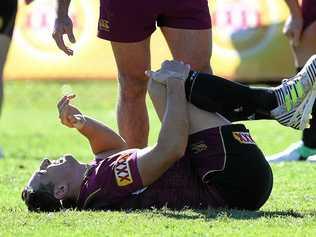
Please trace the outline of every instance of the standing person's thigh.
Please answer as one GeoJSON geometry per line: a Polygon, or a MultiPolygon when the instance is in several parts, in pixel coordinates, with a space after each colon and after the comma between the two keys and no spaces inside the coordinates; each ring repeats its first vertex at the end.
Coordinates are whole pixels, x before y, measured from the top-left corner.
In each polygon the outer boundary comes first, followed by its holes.
{"type": "Polygon", "coordinates": [[[301,38],[300,45],[294,49],[298,62],[299,66],[303,66],[307,61],[313,54],[316,54],[316,43],[315,45],[316,39],[316,19],[312,24],[307,27],[306,28],[303,32],[301,38]]]}
{"type": "Polygon", "coordinates": [[[316,53],[316,43],[315,45],[316,37],[316,4],[315,0],[303,0],[301,4],[302,13],[303,19],[303,29],[301,37],[299,46],[294,48],[295,55],[296,59],[296,64],[300,67],[304,66],[307,61],[312,55],[316,53]]]}
{"type": "Polygon", "coordinates": [[[183,61],[186,63],[190,64],[193,69],[199,71],[207,73],[212,73],[210,65],[210,61],[212,53],[212,34],[211,29],[199,30],[195,30],[179,29],[167,27],[162,27],[162,31],[165,37],[171,52],[174,59],[183,61]]]}
{"type": "Polygon", "coordinates": [[[100,0],[100,15],[98,27],[98,37],[110,41],[112,46],[118,70],[119,88],[119,94],[117,110],[119,131],[121,136],[125,139],[129,147],[137,147],[141,148],[147,145],[149,127],[148,116],[145,102],[145,98],[147,89],[147,79],[144,74],[145,70],[150,68],[150,35],[156,30],[156,21],[157,11],[152,1],[144,0],[131,1],[121,0],[100,0]]]}
{"type": "Polygon", "coordinates": [[[129,147],[145,147],[147,144],[148,131],[149,131],[148,117],[145,100],[147,89],[147,79],[144,73],[146,69],[150,69],[150,38],[136,43],[125,43],[111,42],[118,70],[119,90],[119,98],[117,111],[118,115],[118,125],[120,133],[126,141],[129,147]]]}
{"type": "Polygon", "coordinates": [[[180,5],[177,0],[169,0],[165,2],[168,6],[168,10],[159,16],[157,22],[161,29],[167,42],[174,59],[183,61],[191,65],[193,69],[199,71],[207,73],[211,73],[210,60],[212,52],[212,43],[211,20],[208,3],[208,0],[183,0],[180,5]]]}

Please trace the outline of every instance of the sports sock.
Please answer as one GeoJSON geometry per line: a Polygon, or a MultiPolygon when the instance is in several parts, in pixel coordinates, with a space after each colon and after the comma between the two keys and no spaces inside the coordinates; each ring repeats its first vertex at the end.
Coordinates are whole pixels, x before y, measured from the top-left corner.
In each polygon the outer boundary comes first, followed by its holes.
{"type": "Polygon", "coordinates": [[[299,73],[302,69],[304,67],[296,67],[296,72],[299,73]]]}
{"type": "MultiPolygon", "coordinates": [[[[314,103],[312,110],[312,117],[310,120],[310,127],[303,130],[303,134],[302,138],[304,146],[308,147],[306,148],[316,149],[316,103],[314,103]]],[[[316,154],[316,150],[314,151],[314,154],[316,154]]]]}
{"type": "Polygon", "coordinates": [[[278,103],[276,95],[273,90],[264,88],[254,88],[213,75],[191,71],[185,83],[186,93],[188,101],[200,108],[212,112],[217,112],[222,114],[228,119],[232,121],[266,118],[269,118],[270,111],[278,106],[278,103]]]}

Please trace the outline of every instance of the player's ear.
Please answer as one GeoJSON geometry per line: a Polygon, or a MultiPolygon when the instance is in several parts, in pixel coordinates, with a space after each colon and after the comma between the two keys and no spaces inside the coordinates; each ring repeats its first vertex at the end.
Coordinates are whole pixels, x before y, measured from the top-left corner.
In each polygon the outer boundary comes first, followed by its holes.
{"type": "Polygon", "coordinates": [[[66,195],[68,192],[68,187],[67,185],[63,183],[64,184],[57,185],[55,186],[54,191],[54,196],[55,198],[60,200],[64,199],[66,195]]]}

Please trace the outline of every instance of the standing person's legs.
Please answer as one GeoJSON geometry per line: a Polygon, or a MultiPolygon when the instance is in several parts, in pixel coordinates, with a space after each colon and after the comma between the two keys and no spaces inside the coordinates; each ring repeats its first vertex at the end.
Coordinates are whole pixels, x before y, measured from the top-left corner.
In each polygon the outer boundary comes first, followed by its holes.
{"type": "Polygon", "coordinates": [[[171,52],[174,59],[183,61],[191,66],[194,70],[207,73],[212,74],[210,63],[212,52],[212,34],[211,29],[199,30],[194,30],[178,29],[167,27],[162,27],[162,31],[165,37],[171,52]]]}
{"type": "Polygon", "coordinates": [[[184,0],[181,4],[176,0],[168,0],[163,3],[166,4],[164,12],[158,17],[157,22],[166,40],[172,55],[174,59],[183,61],[186,63],[190,64],[193,69],[199,71],[211,74],[212,72],[210,65],[210,60],[212,52],[212,42],[211,19],[207,0],[184,0]]]}
{"type": "Polygon", "coordinates": [[[150,69],[150,35],[156,30],[156,20],[160,5],[160,1],[139,0],[135,2],[120,0],[101,0],[100,9],[100,16],[98,28],[98,37],[111,41],[112,46],[118,70],[119,90],[118,107],[117,105],[118,125],[120,134],[125,140],[129,147],[143,148],[147,145],[149,125],[145,99],[147,88],[147,79],[144,74],[145,70],[150,69]]]}
{"type": "Polygon", "coordinates": [[[2,111],[3,97],[3,71],[5,64],[11,40],[9,36],[2,34],[0,34],[0,115],[2,111]]]}
{"type": "MultiPolygon", "coordinates": [[[[15,19],[17,11],[17,1],[15,0],[5,0],[5,1],[1,3],[0,14],[0,114],[1,116],[3,101],[3,72],[8,52],[10,45],[14,27],[15,23],[15,19]]],[[[3,152],[0,147],[0,159],[3,155],[3,152]]]]}
{"type": "MultiPolygon", "coordinates": [[[[316,6],[314,0],[303,0],[301,5],[303,20],[303,31],[301,36],[299,45],[296,47],[292,46],[292,50],[296,68],[296,71],[299,72],[303,67],[311,55],[316,54],[316,43],[315,45],[316,37],[316,6]]],[[[313,118],[310,122],[310,128],[304,129],[302,137],[302,141],[297,143],[293,144],[285,150],[281,152],[266,158],[271,162],[293,161],[302,160],[306,160],[310,161],[315,162],[316,160],[315,158],[307,158],[316,154],[316,105],[314,105],[312,114],[313,118]]]]}
{"type": "Polygon", "coordinates": [[[145,100],[147,88],[147,79],[143,72],[150,68],[150,40],[149,38],[141,42],[135,43],[120,43],[112,42],[112,47],[115,57],[118,69],[119,89],[119,95],[117,108],[118,124],[120,134],[126,141],[129,147],[136,147],[141,148],[147,145],[149,129],[148,115],[145,100]]]}
{"type": "Polygon", "coordinates": [[[1,112],[3,100],[3,71],[5,64],[7,56],[8,51],[10,46],[12,36],[15,23],[15,19],[17,11],[17,1],[15,0],[5,0],[5,1],[1,3],[0,14],[0,114],[1,112]]]}

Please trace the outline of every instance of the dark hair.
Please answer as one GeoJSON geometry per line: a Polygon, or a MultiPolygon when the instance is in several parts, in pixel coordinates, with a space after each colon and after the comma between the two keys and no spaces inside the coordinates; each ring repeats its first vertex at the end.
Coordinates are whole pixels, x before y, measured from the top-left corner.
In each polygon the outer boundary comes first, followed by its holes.
{"type": "Polygon", "coordinates": [[[37,190],[33,190],[31,187],[27,187],[22,191],[22,195],[21,196],[23,201],[24,201],[27,206],[29,211],[40,212],[52,212],[59,211],[63,208],[62,207],[61,201],[54,197],[53,190],[54,192],[54,187],[53,183],[49,183],[46,185],[40,184],[39,188],[37,190]]]}

